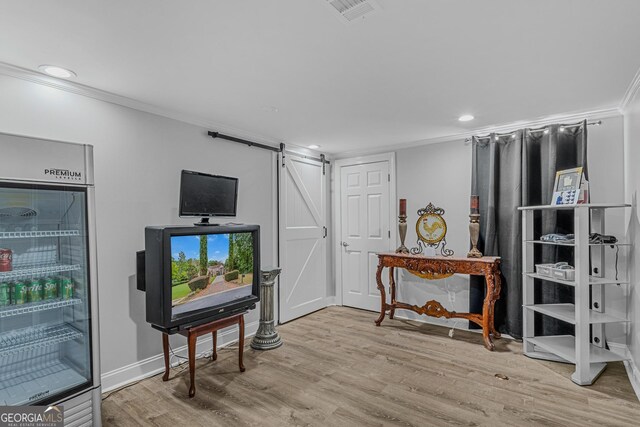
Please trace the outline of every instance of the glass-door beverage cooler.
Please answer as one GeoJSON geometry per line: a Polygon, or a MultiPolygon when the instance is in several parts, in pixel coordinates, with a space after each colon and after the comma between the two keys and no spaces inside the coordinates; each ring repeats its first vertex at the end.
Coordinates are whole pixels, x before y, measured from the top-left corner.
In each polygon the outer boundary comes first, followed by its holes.
{"type": "Polygon", "coordinates": [[[93,195],[92,146],[64,143],[0,134],[0,406],[61,404],[64,408],[65,426],[100,426],[100,394],[97,315],[97,297],[93,195]]]}

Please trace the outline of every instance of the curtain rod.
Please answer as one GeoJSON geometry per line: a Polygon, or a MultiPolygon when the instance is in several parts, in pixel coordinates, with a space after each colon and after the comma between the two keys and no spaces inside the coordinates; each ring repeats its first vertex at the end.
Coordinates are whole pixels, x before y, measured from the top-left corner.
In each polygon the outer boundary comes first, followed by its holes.
{"type": "Polygon", "coordinates": [[[264,144],[258,143],[212,131],[208,131],[208,136],[211,136],[213,138],[220,138],[239,143],[246,145],[250,147],[255,147],[260,148],[279,153],[283,153],[283,160],[285,151],[288,153],[292,154],[308,159],[320,162],[324,164],[330,164],[330,161],[326,160],[324,153],[319,158],[299,153],[285,149],[285,144],[281,142],[280,147],[276,147],[264,144]]]}
{"type": "MultiPolygon", "coordinates": [[[[530,129],[529,132],[534,133],[543,132],[547,132],[548,125],[540,128],[534,129],[530,129]]],[[[566,125],[560,126],[559,130],[562,131],[567,128],[573,128],[581,126],[583,124],[579,123],[578,124],[566,125]]],[[[600,126],[602,123],[601,119],[597,121],[587,123],[588,126],[592,125],[595,126],[600,126]]],[[[510,134],[515,137],[515,131],[500,133],[497,135],[506,135],[510,134]]],[[[477,139],[486,139],[490,138],[490,135],[483,136],[476,136],[477,139]]],[[[465,138],[465,142],[467,143],[472,141],[472,137],[467,137],[469,138],[465,138]]]]}

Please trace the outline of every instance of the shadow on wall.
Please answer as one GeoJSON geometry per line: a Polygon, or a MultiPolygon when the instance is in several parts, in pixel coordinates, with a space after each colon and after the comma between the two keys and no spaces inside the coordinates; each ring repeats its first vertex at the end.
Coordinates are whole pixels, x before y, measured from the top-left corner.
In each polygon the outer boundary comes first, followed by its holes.
{"type": "Polygon", "coordinates": [[[640,239],[639,233],[640,231],[640,222],[637,201],[637,191],[632,196],[632,203],[631,214],[626,235],[626,241],[631,243],[628,256],[627,266],[630,284],[629,287],[629,294],[627,311],[629,318],[628,346],[631,350],[640,349],[640,288],[638,288],[638,278],[640,266],[640,253],[635,247],[640,239]]]}
{"type": "Polygon", "coordinates": [[[136,343],[137,347],[136,352],[137,356],[137,360],[142,360],[158,354],[162,352],[161,339],[161,335],[151,328],[150,324],[146,322],[146,297],[145,293],[137,289],[137,277],[136,274],[129,276],[129,311],[131,320],[136,324],[136,343]]]}

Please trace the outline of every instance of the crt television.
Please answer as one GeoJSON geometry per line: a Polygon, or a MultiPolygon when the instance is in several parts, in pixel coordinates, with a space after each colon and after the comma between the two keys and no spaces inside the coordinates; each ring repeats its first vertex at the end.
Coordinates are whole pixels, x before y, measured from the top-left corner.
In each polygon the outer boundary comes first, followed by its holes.
{"type": "Polygon", "coordinates": [[[184,329],[254,308],[259,299],[260,257],[260,230],[258,225],[242,225],[238,226],[165,226],[145,227],[146,319],[154,327],[168,333],[174,333],[184,329]]]}
{"type": "Polygon", "coordinates": [[[238,178],[214,175],[191,171],[183,170],[181,174],[179,213],[180,216],[203,217],[218,216],[235,217],[237,209],[238,178]]]}

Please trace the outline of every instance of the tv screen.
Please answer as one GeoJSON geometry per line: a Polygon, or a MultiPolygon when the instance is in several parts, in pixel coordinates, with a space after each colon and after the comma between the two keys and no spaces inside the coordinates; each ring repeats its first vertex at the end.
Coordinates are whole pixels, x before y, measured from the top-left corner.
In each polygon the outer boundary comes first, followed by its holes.
{"type": "Polygon", "coordinates": [[[183,170],[181,175],[180,198],[180,216],[194,216],[198,217],[217,216],[228,216],[232,217],[236,216],[238,182],[237,178],[205,174],[198,172],[183,170]]]}
{"type": "Polygon", "coordinates": [[[145,228],[145,243],[144,268],[146,300],[146,319],[154,327],[170,334],[207,322],[254,308],[259,299],[260,265],[260,227],[256,225],[233,225],[229,226],[150,226],[145,228]]]}
{"type": "Polygon", "coordinates": [[[251,232],[239,232],[235,233],[171,236],[171,292],[172,320],[183,314],[209,307],[222,305],[251,296],[252,291],[254,268],[253,264],[254,254],[253,236],[251,232]]]}

